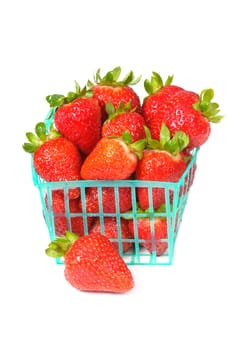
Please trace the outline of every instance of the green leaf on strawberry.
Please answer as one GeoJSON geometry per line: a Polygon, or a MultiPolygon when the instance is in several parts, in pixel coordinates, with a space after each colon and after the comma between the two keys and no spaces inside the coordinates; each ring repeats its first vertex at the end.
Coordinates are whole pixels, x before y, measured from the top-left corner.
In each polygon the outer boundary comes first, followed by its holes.
{"type": "Polygon", "coordinates": [[[47,134],[46,131],[46,127],[45,123],[41,122],[40,122],[36,124],[35,129],[35,134],[31,132],[27,132],[26,134],[27,140],[28,138],[29,143],[24,143],[23,146],[24,151],[28,152],[29,153],[34,153],[42,144],[48,140],[54,139],[60,136],[60,134],[54,127],[53,122],[50,126],[49,132],[47,134]]]}
{"type": "Polygon", "coordinates": [[[46,139],[46,127],[45,123],[41,122],[39,124],[38,122],[35,128],[36,135],[40,138],[41,141],[45,141],[46,139]]]}
{"type": "Polygon", "coordinates": [[[64,104],[65,98],[65,96],[63,95],[58,94],[54,94],[52,95],[46,96],[46,100],[49,104],[51,108],[54,107],[59,107],[64,104]]]}
{"type": "Polygon", "coordinates": [[[125,131],[122,133],[122,137],[114,136],[107,137],[110,139],[120,139],[120,137],[123,141],[133,153],[135,153],[139,159],[141,159],[143,154],[143,151],[146,145],[146,139],[141,139],[132,143],[132,138],[131,134],[127,131],[125,131]]]}
{"type": "Polygon", "coordinates": [[[189,142],[189,138],[187,134],[182,131],[177,131],[171,138],[171,133],[167,127],[163,122],[161,127],[160,134],[160,140],[158,140],[152,139],[151,134],[149,128],[145,126],[145,130],[147,143],[147,148],[152,149],[156,149],[168,151],[170,153],[174,155],[179,153],[188,146],[189,142]]]}
{"type": "Polygon", "coordinates": [[[112,102],[107,102],[106,105],[106,113],[108,114],[108,118],[105,120],[105,124],[106,123],[113,120],[114,119],[119,115],[123,113],[130,112],[132,113],[133,112],[137,109],[135,108],[131,109],[131,101],[127,102],[129,103],[123,104],[124,103],[120,102],[118,108],[115,108],[112,102]]]}
{"type": "MultiPolygon", "coordinates": [[[[103,85],[118,86],[136,85],[141,79],[141,75],[135,79],[133,71],[128,72],[126,75],[122,80],[119,80],[121,73],[121,68],[122,67],[118,66],[113,69],[105,74],[105,76],[101,77],[100,73],[100,69],[98,69],[94,77],[94,80],[95,84],[103,85]]],[[[89,79],[87,83],[88,87],[92,87],[94,85],[89,79]]]]}
{"type": "Polygon", "coordinates": [[[128,145],[131,145],[132,141],[132,137],[130,133],[126,131],[124,131],[122,135],[122,138],[124,142],[128,145]]]}
{"type": "Polygon", "coordinates": [[[78,235],[74,234],[73,232],[67,231],[65,237],[61,237],[57,238],[49,244],[48,248],[45,251],[48,256],[54,258],[58,258],[63,257],[70,248],[74,241],[78,239],[78,235]]]}
{"type": "Polygon", "coordinates": [[[202,112],[203,115],[211,122],[216,123],[220,122],[223,118],[223,116],[219,115],[220,109],[219,111],[219,106],[216,102],[212,102],[213,96],[214,98],[214,93],[213,89],[206,89],[201,92],[199,102],[193,104],[193,108],[198,111],[202,112]]]}
{"type": "Polygon", "coordinates": [[[152,95],[154,93],[158,92],[162,87],[166,86],[171,85],[171,84],[173,80],[173,75],[168,77],[164,84],[163,80],[160,75],[156,72],[152,72],[152,76],[150,80],[146,79],[144,82],[144,87],[148,95],[152,95]]]}
{"type": "MultiPolygon", "coordinates": [[[[111,71],[107,72],[107,73],[103,79],[104,80],[111,83],[118,80],[119,77],[121,73],[121,68],[119,67],[117,67],[111,71]]],[[[100,73],[100,70],[99,71],[100,73]]]]}
{"type": "Polygon", "coordinates": [[[66,99],[67,103],[69,103],[76,99],[78,96],[78,94],[74,92],[68,92],[66,99]]]}
{"type": "Polygon", "coordinates": [[[169,129],[166,127],[164,123],[163,123],[161,127],[160,134],[160,143],[163,148],[167,142],[170,142],[171,136],[169,129]]]}
{"type": "Polygon", "coordinates": [[[109,103],[106,103],[106,112],[108,115],[109,116],[116,114],[115,113],[115,109],[112,103],[111,102],[107,102],[109,103]]]}
{"type": "Polygon", "coordinates": [[[126,131],[124,131],[122,135],[122,138],[123,140],[131,151],[137,155],[139,159],[141,159],[143,155],[143,151],[146,145],[146,139],[141,139],[136,141],[132,143],[132,137],[130,133],[126,131]]]}
{"type": "Polygon", "coordinates": [[[49,104],[51,108],[54,107],[61,107],[62,105],[70,103],[76,99],[80,97],[91,97],[93,94],[94,93],[85,86],[81,89],[80,85],[75,81],[75,92],[69,92],[68,91],[67,96],[58,94],[55,94],[46,96],[46,100],[49,104]]]}

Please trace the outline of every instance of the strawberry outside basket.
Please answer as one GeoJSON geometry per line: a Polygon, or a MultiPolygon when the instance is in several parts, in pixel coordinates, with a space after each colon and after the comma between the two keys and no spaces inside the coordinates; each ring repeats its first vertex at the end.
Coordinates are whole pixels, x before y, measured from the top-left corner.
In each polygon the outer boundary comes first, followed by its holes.
{"type": "MultiPolygon", "coordinates": [[[[60,215],[65,216],[68,230],[72,231],[72,226],[71,222],[73,217],[81,217],[83,221],[84,231],[85,235],[89,234],[88,219],[90,217],[98,218],[100,221],[101,231],[104,235],[104,220],[107,216],[116,218],[118,233],[118,237],[110,239],[117,244],[119,252],[127,265],[172,265],[175,245],[189,193],[193,180],[196,167],[197,156],[199,149],[194,149],[192,153],[192,157],[184,173],[178,182],[169,182],[130,180],[105,181],[93,180],[68,181],[56,182],[46,182],[39,176],[35,170],[32,157],[32,175],[34,185],[38,188],[44,217],[49,233],[49,238],[52,242],[56,237],[55,232],[55,218],[60,215]],[[155,236],[154,221],[156,217],[165,217],[167,221],[167,238],[160,240],[161,242],[165,242],[167,246],[166,250],[161,256],[157,256],[155,248],[152,253],[142,246],[144,241],[138,238],[138,218],[149,217],[150,221],[151,235],[151,241],[156,243],[155,236]],[[102,189],[106,187],[110,187],[114,189],[115,205],[116,209],[114,213],[108,213],[103,211],[102,200],[102,189]],[[150,207],[148,213],[140,213],[137,209],[137,201],[136,192],[139,187],[147,188],[150,207]],[[86,190],[92,187],[97,188],[98,194],[98,201],[99,211],[92,213],[86,211],[86,190]],[[82,211],[78,213],[70,212],[68,196],[69,189],[80,188],[80,197],[82,204],[82,211]],[[132,201],[132,207],[130,211],[121,213],[119,205],[119,191],[124,188],[130,188],[132,201]],[[52,206],[52,192],[55,190],[63,190],[65,201],[65,213],[54,213],[52,206]],[[163,212],[155,212],[153,208],[152,199],[152,192],[154,188],[160,188],[164,190],[165,196],[165,203],[163,212]],[[122,238],[121,218],[129,219],[133,219],[134,225],[134,238],[122,238]],[[123,242],[133,242],[132,248],[127,251],[123,252],[123,242]]],[[[53,120],[55,109],[52,109],[45,120],[48,129],[53,120]]],[[[63,258],[56,258],[57,264],[63,264],[63,258]]]]}

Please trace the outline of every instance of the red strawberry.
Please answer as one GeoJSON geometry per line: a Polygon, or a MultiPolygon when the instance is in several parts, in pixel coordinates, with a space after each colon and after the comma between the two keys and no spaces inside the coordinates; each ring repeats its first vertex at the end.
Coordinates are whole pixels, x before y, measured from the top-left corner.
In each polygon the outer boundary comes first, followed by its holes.
{"type": "MultiPolygon", "coordinates": [[[[164,254],[168,247],[167,239],[167,235],[168,231],[167,222],[166,218],[162,217],[155,217],[153,222],[150,218],[143,217],[145,218],[137,218],[137,230],[138,238],[140,242],[140,245],[144,247],[151,253],[155,251],[157,256],[164,254]]],[[[132,235],[135,236],[136,228],[135,230],[135,225],[133,220],[129,220],[129,229],[132,235]]]]}
{"type": "Polygon", "coordinates": [[[120,82],[119,79],[121,72],[121,67],[117,67],[110,71],[101,79],[100,72],[100,68],[96,73],[94,80],[95,85],[88,80],[88,84],[93,91],[93,96],[98,99],[101,107],[102,112],[102,116],[103,122],[107,117],[107,115],[105,107],[108,102],[111,102],[115,108],[118,108],[120,103],[126,104],[131,101],[131,109],[135,109],[135,111],[140,112],[141,106],[139,97],[133,89],[128,85],[135,85],[140,81],[141,77],[135,79],[132,71],[130,71],[120,82]]]}
{"type": "Polygon", "coordinates": [[[97,99],[90,97],[91,93],[85,89],[80,90],[79,84],[76,84],[76,93],[69,93],[67,97],[60,95],[53,95],[47,96],[47,100],[50,104],[51,107],[57,106],[58,108],[56,112],[55,111],[54,121],[57,128],[65,137],[71,141],[85,154],[89,154],[97,142],[100,138],[101,122],[101,111],[97,99]]]}
{"type": "MultiPolygon", "coordinates": [[[[84,235],[85,230],[84,227],[84,221],[82,216],[75,216],[72,214],[79,214],[82,212],[79,203],[79,199],[73,199],[67,200],[67,207],[66,209],[64,195],[61,191],[57,190],[57,191],[53,190],[52,193],[51,203],[49,207],[48,197],[46,194],[45,201],[48,212],[48,218],[50,219],[51,213],[54,218],[54,222],[55,232],[56,236],[64,236],[66,231],[70,229],[75,233],[80,236],[84,235]],[[70,215],[71,212],[71,217],[70,215]]],[[[87,228],[89,229],[93,220],[93,217],[87,217],[87,228]]]]}
{"type": "MultiPolygon", "coordinates": [[[[160,141],[152,140],[149,133],[149,130],[146,129],[149,148],[150,147],[154,149],[147,149],[143,152],[143,156],[141,160],[139,160],[138,166],[136,172],[136,177],[138,180],[151,181],[178,182],[185,170],[187,165],[183,155],[181,153],[182,149],[187,146],[189,140],[186,134],[182,132],[176,132],[172,138],[170,137],[170,133],[166,126],[162,124],[160,135],[160,141]]],[[[164,203],[165,203],[165,192],[163,187],[152,188],[152,197],[154,210],[164,203]]],[[[149,192],[146,187],[142,187],[137,190],[140,207],[145,210],[150,207],[149,202],[149,192]]],[[[170,197],[173,195],[170,192],[170,197]]]]}
{"type": "MultiPolygon", "coordinates": [[[[102,187],[101,194],[101,198],[102,208],[104,213],[116,213],[116,198],[115,189],[112,187],[102,187]]],[[[87,189],[86,196],[85,200],[86,212],[91,213],[96,213],[100,211],[99,204],[99,195],[97,187],[92,187],[87,189]]],[[[118,203],[119,209],[121,213],[125,212],[131,209],[132,205],[131,189],[128,187],[120,187],[118,190],[118,199],[119,199],[118,203]]],[[[83,207],[83,204],[80,205],[83,207]]]]}
{"type": "MultiPolygon", "coordinates": [[[[80,180],[80,171],[82,160],[79,152],[75,145],[59,134],[51,125],[49,133],[46,135],[46,127],[44,123],[38,123],[35,128],[36,136],[32,133],[27,133],[26,135],[30,143],[24,143],[23,148],[26,152],[34,153],[34,167],[40,177],[46,181],[65,181],[80,180]]],[[[80,189],[71,189],[69,192],[70,198],[74,198],[78,197],[80,193],[80,189]]]]}
{"type": "Polygon", "coordinates": [[[128,221],[122,218],[121,218],[120,223],[119,225],[115,217],[104,217],[104,222],[101,227],[101,222],[99,218],[97,218],[92,227],[90,231],[90,234],[95,233],[103,233],[106,237],[112,241],[112,243],[117,250],[119,250],[119,241],[123,242],[122,243],[122,248],[123,252],[125,252],[129,250],[133,245],[133,243],[128,241],[123,241],[126,240],[130,239],[133,237],[129,230],[128,225],[128,221]],[[120,230],[119,232],[119,228],[120,226],[120,230]]]}
{"type": "Polygon", "coordinates": [[[81,170],[81,175],[82,179],[89,180],[87,179],[96,180],[120,180],[128,179],[136,169],[138,162],[138,157],[140,157],[143,149],[145,145],[145,140],[140,140],[134,143],[131,143],[131,135],[125,132],[124,132],[122,138],[109,138],[105,137],[101,139],[97,144],[94,149],[86,158],[83,163],[81,170]]]}
{"type": "Polygon", "coordinates": [[[132,143],[145,137],[145,129],[144,131],[145,122],[143,116],[131,109],[131,103],[124,105],[121,102],[116,110],[110,101],[106,106],[106,110],[108,114],[108,117],[104,123],[102,127],[102,137],[113,136],[122,136],[123,131],[128,131],[132,137],[132,143]]]}
{"type": "Polygon", "coordinates": [[[156,140],[159,136],[159,134],[162,123],[164,122],[169,129],[172,135],[177,131],[181,130],[187,134],[190,138],[189,147],[192,148],[201,146],[206,142],[210,134],[211,130],[210,122],[218,123],[223,117],[218,115],[219,111],[219,104],[211,102],[214,96],[214,93],[212,89],[203,90],[200,96],[193,92],[185,90],[180,87],[170,85],[173,77],[169,77],[164,85],[162,79],[158,73],[154,72],[150,81],[145,79],[144,86],[149,95],[149,96],[145,98],[142,108],[144,119],[151,132],[152,137],[156,140]]]}
{"type": "Polygon", "coordinates": [[[121,293],[129,291],[134,287],[134,281],[131,273],[126,264],[121,257],[108,238],[101,234],[94,234],[83,236],[79,238],[71,232],[66,232],[66,240],[63,238],[59,238],[49,244],[46,254],[51,257],[59,257],[64,256],[64,260],[65,268],[64,272],[66,280],[75,288],[82,291],[121,293]]]}

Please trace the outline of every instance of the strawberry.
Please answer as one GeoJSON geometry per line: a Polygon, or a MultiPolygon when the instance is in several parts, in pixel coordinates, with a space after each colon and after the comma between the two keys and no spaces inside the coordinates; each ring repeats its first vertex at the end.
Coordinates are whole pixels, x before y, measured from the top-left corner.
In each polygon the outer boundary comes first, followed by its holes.
{"type": "Polygon", "coordinates": [[[119,79],[121,72],[121,67],[117,67],[110,71],[103,77],[100,76],[100,69],[98,69],[94,77],[94,83],[88,81],[88,86],[92,89],[94,98],[97,98],[100,104],[102,112],[102,119],[103,121],[107,118],[106,107],[107,102],[111,102],[115,108],[118,108],[120,103],[127,104],[129,101],[131,104],[131,109],[135,109],[135,111],[140,112],[141,108],[140,100],[138,94],[128,85],[133,85],[137,84],[140,80],[141,76],[136,79],[134,78],[134,74],[131,70],[120,82],[119,79]]]}
{"type": "Polygon", "coordinates": [[[144,131],[145,122],[143,116],[137,112],[131,109],[131,103],[126,104],[120,103],[117,109],[114,108],[113,104],[110,102],[106,104],[106,109],[108,116],[102,127],[102,137],[113,136],[122,136],[123,131],[127,131],[131,134],[132,138],[132,143],[140,139],[145,138],[145,129],[144,131]]]}
{"type": "Polygon", "coordinates": [[[207,141],[211,132],[210,122],[218,123],[222,118],[219,114],[218,103],[211,102],[214,96],[214,91],[211,89],[205,89],[199,95],[191,91],[187,91],[180,87],[171,85],[173,77],[169,77],[164,85],[162,79],[158,73],[154,72],[150,81],[146,79],[144,85],[146,90],[149,95],[144,99],[142,111],[145,121],[151,132],[152,137],[156,140],[159,136],[159,134],[162,123],[164,122],[169,129],[172,136],[177,131],[181,130],[187,134],[190,138],[189,147],[192,148],[199,147],[207,141]]]}
{"type": "Polygon", "coordinates": [[[99,105],[97,99],[92,97],[92,92],[86,90],[86,86],[81,90],[79,85],[76,82],[76,93],[69,93],[67,97],[60,95],[50,95],[46,97],[51,107],[58,107],[55,113],[54,120],[55,125],[62,135],[63,135],[77,146],[81,152],[88,155],[100,138],[101,124],[101,110],[99,105]]]}
{"type": "MultiPolygon", "coordinates": [[[[44,180],[49,182],[58,181],[71,181],[80,179],[80,171],[82,160],[79,152],[75,145],[65,138],[60,136],[60,135],[54,128],[52,124],[48,133],[46,135],[46,127],[44,123],[38,123],[35,128],[36,135],[30,132],[25,134],[30,142],[31,143],[23,143],[23,149],[27,152],[34,154],[33,160],[35,169],[40,177],[44,180]]],[[[80,189],[70,189],[69,192],[70,198],[77,198],[80,194],[80,189]]]]}
{"type": "Polygon", "coordinates": [[[131,136],[128,132],[124,132],[122,138],[109,138],[105,137],[101,138],[97,144],[94,149],[85,159],[81,168],[81,175],[82,179],[88,180],[122,180],[127,179],[133,174],[136,169],[138,162],[139,156],[140,158],[145,145],[145,139],[140,140],[135,142],[136,143],[131,143],[131,136]]]}
{"type": "MultiPolygon", "coordinates": [[[[115,189],[112,187],[102,187],[101,192],[101,197],[99,195],[98,188],[96,187],[91,187],[87,189],[85,200],[86,213],[96,213],[100,211],[99,204],[100,197],[101,199],[102,207],[104,213],[116,213],[116,198],[115,189]]],[[[119,209],[121,213],[125,212],[131,209],[132,205],[131,189],[128,187],[120,187],[118,190],[118,203],[119,209]]],[[[83,207],[83,202],[80,206],[83,207]]]]}
{"type": "MultiPolygon", "coordinates": [[[[128,223],[129,229],[134,238],[136,235],[136,230],[140,244],[140,245],[144,247],[151,253],[155,251],[157,256],[164,254],[168,247],[167,239],[168,235],[168,231],[167,220],[165,217],[154,217],[154,219],[150,219],[149,217],[141,217],[136,219],[137,221],[137,225],[135,225],[134,220],[129,220],[128,223]]],[[[139,213],[142,213],[141,209],[139,213]]]]}
{"type": "Polygon", "coordinates": [[[128,225],[128,221],[122,218],[121,217],[120,224],[118,224],[117,219],[114,217],[106,217],[104,218],[104,222],[101,226],[101,222],[99,218],[97,218],[92,227],[90,231],[90,234],[95,233],[100,233],[102,232],[106,237],[112,241],[112,243],[117,250],[119,250],[120,240],[122,243],[122,251],[125,252],[129,250],[133,245],[132,241],[127,241],[127,240],[132,238],[133,237],[129,230],[128,225]],[[120,231],[119,229],[120,226],[120,231]]]}
{"type": "MultiPolygon", "coordinates": [[[[82,216],[76,216],[72,214],[78,214],[82,213],[79,203],[79,199],[67,199],[67,203],[65,203],[65,198],[63,193],[59,190],[53,190],[52,192],[51,205],[49,205],[48,197],[46,194],[45,199],[46,207],[48,211],[48,216],[50,220],[51,213],[54,218],[54,224],[55,232],[56,236],[64,236],[66,231],[70,229],[75,233],[80,236],[84,235],[85,230],[84,229],[84,222],[82,216]],[[67,209],[66,207],[67,204],[67,209]],[[71,217],[70,215],[71,212],[71,217]]],[[[93,220],[93,217],[87,217],[87,228],[89,229],[93,220]]]]}
{"type": "MultiPolygon", "coordinates": [[[[187,166],[185,159],[181,152],[188,145],[189,139],[187,135],[180,131],[175,133],[171,139],[169,129],[162,123],[160,134],[160,141],[151,139],[150,131],[146,128],[147,137],[147,141],[149,149],[144,150],[142,159],[138,161],[138,166],[136,172],[136,177],[138,180],[151,181],[178,182],[185,170],[187,166]]],[[[138,199],[141,208],[145,210],[150,207],[150,204],[156,209],[165,202],[165,192],[163,187],[152,188],[152,203],[149,202],[149,192],[147,188],[141,187],[137,189],[138,199]]],[[[170,194],[170,199],[172,196],[172,191],[170,194]]]]}
{"type": "Polygon", "coordinates": [[[85,236],[79,237],[70,232],[66,232],[66,238],[58,238],[53,242],[51,242],[46,250],[46,254],[51,257],[60,257],[64,256],[64,263],[65,267],[64,274],[67,281],[75,288],[82,291],[121,293],[129,291],[134,287],[134,282],[133,277],[126,264],[108,238],[101,234],[92,234],[85,236]]]}

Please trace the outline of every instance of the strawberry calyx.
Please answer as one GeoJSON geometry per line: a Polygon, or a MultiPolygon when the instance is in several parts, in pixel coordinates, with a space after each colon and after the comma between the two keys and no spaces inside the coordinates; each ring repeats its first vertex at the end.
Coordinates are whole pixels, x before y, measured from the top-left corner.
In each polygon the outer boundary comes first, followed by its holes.
{"type": "Polygon", "coordinates": [[[94,76],[94,82],[93,84],[89,79],[87,83],[88,87],[92,87],[95,84],[99,85],[118,86],[123,86],[134,85],[138,83],[141,79],[141,74],[139,77],[135,78],[133,71],[128,72],[126,75],[122,80],[119,80],[121,73],[121,67],[119,66],[111,70],[112,71],[107,72],[105,76],[101,77],[100,73],[100,69],[99,68],[94,76]]]}
{"type": "Polygon", "coordinates": [[[173,75],[168,77],[164,84],[163,80],[160,75],[156,72],[152,72],[151,80],[145,79],[144,83],[144,87],[148,95],[153,95],[152,94],[157,92],[162,88],[165,86],[171,85],[171,84],[173,80],[173,75]]]}
{"type": "Polygon", "coordinates": [[[49,104],[51,108],[54,107],[60,107],[65,104],[71,103],[73,101],[78,98],[85,97],[92,97],[93,95],[93,91],[88,89],[87,90],[87,86],[85,86],[81,89],[80,85],[75,81],[75,92],[68,92],[67,96],[59,94],[55,94],[46,96],[46,100],[49,104]]]}
{"type": "Polygon", "coordinates": [[[46,127],[45,123],[41,122],[40,122],[36,124],[35,129],[35,134],[31,132],[26,132],[26,136],[29,142],[24,143],[23,146],[24,151],[28,152],[29,153],[33,153],[44,143],[49,140],[54,139],[61,136],[61,135],[54,127],[54,126],[53,122],[50,126],[48,134],[46,131],[46,127]]]}
{"type": "Polygon", "coordinates": [[[108,115],[108,117],[104,123],[107,123],[111,121],[117,117],[119,115],[123,113],[132,112],[134,112],[136,109],[136,107],[132,109],[131,108],[131,101],[127,102],[129,103],[124,104],[121,102],[119,103],[118,108],[115,108],[113,104],[111,102],[107,102],[106,105],[106,111],[108,115]]]}
{"type": "Polygon", "coordinates": [[[64,237],[59,237],[49,243],[48,247],[45,251],[45,252],[49,257],[56,258],[64,257],[65,255],[72,245],[74,241],[75,241],[79,238],[78,235],[74,234],[73,232],[67,231],[66,231],[64,237]]]}
{"type": "Polygon", "coordinates": [[[147,149],[151,149],[164,150],[174,155],[176,155],[182,151],[188,146],[189,142],[189,137],[185,132],[181,131],[176,131],[174,135],[172,137],[170,131],[167,126],[163,123],[162,124],[160,131],[160,140],[158,140],[152,139],[151,133],[148,127],[144,126],[145,131],[146,135],[146,147],[147,149]]]}
{"type": "Polygon", "coordinates": [[[220,122],[224,117],[220,115],[219,114],[220,110],[219,109],[219,104],[212,102],[212,100],[214,96],[214,90],[212,89],[204,89],[200,94],[200,98],[198,103],[193,104],[193,108],[198,111],[200,111],[203,115],[205,117],[211,122],[216,123],[220,122]]]}
{"type": "MultiPolygon", "coordinates": [[[[122,140],[133,153],[136,154],[139,159],[142,159],[143,154],[143,150],[145,149],[147,141],[146,142],[146,137],[145,139],[141,139],[136,141],[132,143],[132,138],[131,134],[127,131],[124,131],[121,138],[122,140]]],[[[116,137],[119,138],[120,140],[120,137],[116,137]]]]}

